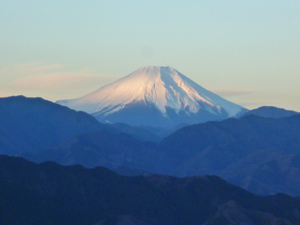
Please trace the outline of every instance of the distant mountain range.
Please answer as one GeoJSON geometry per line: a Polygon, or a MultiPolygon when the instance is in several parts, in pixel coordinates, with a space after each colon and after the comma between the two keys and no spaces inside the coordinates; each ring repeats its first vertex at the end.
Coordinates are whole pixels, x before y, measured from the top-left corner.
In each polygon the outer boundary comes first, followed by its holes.
{"type": "Polygon", "coordinates": [[[26,157],[37,162],[52,160],[64,165],[80,164],[89,167],[101,165],[114,170],[126,167],[154,173],[166,174],[180,177],[205,174],[218,175],[231,182],[255,193],[267,195],[281,192],[300,196],[299,182],[300,178],[300,169],[298,161],[300,154],[299,140],[300,136],[300,115],[284,119],[275,119],[249,116],[239,120],[231,119],[220,122],[213,122],[190,126],[180,129],[157,144],[141,142],[127,135],[110,133],[105,130],[78,136],[54,148],[46,148],[26,157]]]}
{"type": "Polygon", "coordinates": [[[79,98],[71,100],[63,100],[57,101],[57,103],[79,111],[84,111],[94,116],[102,123],[115,123],[120,122],[135,126],[147,126],[154,127],[173,128],[183,124],[194,124],[214,120],[220,120],[237,116],[248,111],[243,107],[228,101],[217,95],[205,89],[176,70],[170,67],[150,66],[140,68],[127,76],[126,76],[91,93],[79,98]]]}
{"type": "Polygon", "coordinates": [[[63,165],[81,164],[87,167],[104,166],[124,174],[142,174],[157,173],[178,176],[205,175],[217,175],[231,182],[255,193],[266,195],[282,192],[293,195],[300,195],[300,166],[298,162],[300,158],[300,115],[275,119],[251,115],[246,116],[240,119],[230,119],[205,123],[183,127],[165,138],[159,137],[148,131],[123,124],[101,124],[89,114],[73,110],[39,98],[26,98],[22,96],[16,97],[0,98],[0,154],[21,156],[36,162],[55,161],[63,165]]]}
{"type": "Polygon", "coordinates": [[[251,110],[240,115],[237,117],[244,117],[250,115],[255,115],[263,117],[274,118],[278,118],[289,117],[295,115],[299,115],[299,112],[288,110],[282,108],[278,108],[271,106],[263,106],[256,109],[251,110]]]}
{"type": "Polygon", "coordinates": [[[169,174],[179,176],[184,176],[198,174],[214,174],[255,193],[268,194],[282,192],[296,195],[300,195],[300,168],[297,162],[300,155],[300,115],[280,119],[268,118],[251,115],[238,119],[229,119],[219,122],[209,122],[202,124],[193,125],[182,128],[160,142],[158,148],[160,153],[165,153],[168,160],[164,165],[164,169],[169,174]]]}
{"type": "Polygon", "coordinates": [[[232,225],[236,224],[251,225],[267,225],[274,224],[288,225],[300,223],[300,199],[281,194],[265,197],[258,196],[230,184],[215,176],[198,176],[182,178],[178,178],[161,175],[126,177],[118,175],[102,167],[87,169],[81,166],[64,167],[51,162],[43,163],[39,165],[29,162],[23,159],[5,156],[0,156],[0,224],[6,225],[15,224],[97,225],[127,225],[168,225],[183,224],[196,225],[200,224],[207,225],[232,225]]]}
{"type": "Polygon", "coordinates": [[[148,66],[141,68],[125,77],[90,94],[74,100],[62,100],[55,103],[39,98],[27,98],[23,96],[0,98],[0,224],[54,224],[129,225],[174,224],[233,225],[237,224],[254,225],[283,225],[300,224],[300,198],[287,195],[300,196],[300,116],[298,112],[267,106],[249,110],[230,102],[203,88],[173,68],[148,66]],[[267,197],[262,197],[257,195],[272,195],[267,197]]]}

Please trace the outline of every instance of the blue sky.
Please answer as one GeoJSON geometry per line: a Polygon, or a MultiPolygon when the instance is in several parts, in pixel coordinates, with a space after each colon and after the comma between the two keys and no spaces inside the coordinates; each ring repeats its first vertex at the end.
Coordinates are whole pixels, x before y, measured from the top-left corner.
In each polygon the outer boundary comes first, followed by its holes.
{"type": "Polygon", "coordinates": [[[214,92],[229,100],[250,109],[265,105],[270,105],[300,111],[300,23],[300,1],[292,0],[282,1],[276,0],[262,1],[175,1],[133,1],[100,0],[96,1],[74,1],[0,0],[0,96],[23,95],[30,97],[38,96],[52,101],[79,97],[132,72],[142,66],[151,65],[173,67],[205,88],[214,92]]]}

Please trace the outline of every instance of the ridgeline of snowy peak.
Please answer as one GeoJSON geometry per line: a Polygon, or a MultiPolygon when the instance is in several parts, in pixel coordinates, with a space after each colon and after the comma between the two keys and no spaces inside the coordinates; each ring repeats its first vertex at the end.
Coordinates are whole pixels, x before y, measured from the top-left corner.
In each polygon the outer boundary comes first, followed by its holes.
{"type": "Polygon", "coordinates": [[[73,100],[63,100],[57,101],[57,103],[79,111],[84,111],[95,116],[99,121],[112,123],[119,122],[126,123],[131,125],[144,126],[173,127],[182,124],[191,124],[214,120],[218,120],[235,116],[246,111],[246,109],[240,106],[226,100],[202,87],[171,67],[148,66],[140,68],[132,73],[87,95],[73,100]]]}

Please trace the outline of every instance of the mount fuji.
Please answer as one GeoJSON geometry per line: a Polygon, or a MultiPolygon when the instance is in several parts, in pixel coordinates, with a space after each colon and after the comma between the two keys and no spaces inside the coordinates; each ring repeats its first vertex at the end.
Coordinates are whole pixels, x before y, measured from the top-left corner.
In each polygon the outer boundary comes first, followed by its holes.
{"type": "Polygon", "coordinates": [[[170,67],[150,66],[142,67],[128,75],[91,93],[79,98],[70,100],[60,100],[55,103],[66,106],[75,110],[87,112],[97,118],[100,122],[109,123],[115,123],[120,122],[135,126],[145,126],[171,128],[184,124],[192,124],[215,120],[221,120],[231,117],[235,117],[248,111],[243,107],[226,100],[219,96],[205,89],[178,71],[170,67]]]}

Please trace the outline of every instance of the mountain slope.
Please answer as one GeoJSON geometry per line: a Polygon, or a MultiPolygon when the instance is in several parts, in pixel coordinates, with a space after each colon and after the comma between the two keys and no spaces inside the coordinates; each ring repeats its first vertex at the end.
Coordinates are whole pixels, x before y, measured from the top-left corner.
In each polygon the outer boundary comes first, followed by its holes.
{"type": "Polygon", "coordinates": [[[127,135],[111,133],[104,130],[77,136],[58,146],[41,150],[25,157],[36,162],[52,160],[64,165],[80,164],[87,167],[104,166],[119,171],[123,168],[131,168],[135,171],[139,170],[182,177],[194,175],[217,175],[230,182],[258,194],[266,195],[280,193],[285,193],[293,195],[300,195],[299,181],[300,177],[300,167],[298,162],[300,151],[299,141],[300,137],[300,116],[294,116],[280,119],[266,118],[251,115],[240,119],[230,119],[219,122],[209,122],[185,127],[177,131],[157,144],[141,142],[127,135]]]}
{"type": "Polygon", "coordinates": [[[222,171],[219,175],[231,183],[239,186],[254,193],[267,194],[284,193],[288,193],[292,195],[300,195],[300,182],[299,184],[300,176],[300,154],[284,154],[277,152],[272,149],[267,149],[251,153],[238,160],[222,171]]]}
{"type": "Polygon", "coordinates": [[[120,224],[143,225],[164,225],[185,224],[194,225],[203,224],[207,225],[234,224],[255,225],[278,224],[287,225],[300,223],[300,198],[293,198],[283,194],[266,197],[260,197],[228,183],[215,176],[201,176],[184,178],[183,179],[160,175],[155,175],[144,177],[126,177],[120,176],[104,168],[87,169],[80,166],[65,167],[49,162],[38,165],[29,162],[23,159],[4,156],[0,156],[0,223],[4,225],[13,224],[35,224],[94,225],[98,224],[109,225],[120,224]]]}
{"type": "Polygon", "coordinates": [[[15,97],[0,98],[0,154],[17,155],[24,155],[24,153],[37,152],[42,149],[56,146],[73,139],[77,136],[84,134],[101,130],[106,133],[113,135],[125,133],[141,141],[153,141],[157,142],[160,138],[144,129],[132,127],[128,125],[116,124],[102,124],[89,114],[72,110],[68,108],[40,98],[29,98],[22,96],[13,96],[15,97]]]}
{"type": "Polygon", "coordinates": [[[66,107],[61,106],[41,98],[27,98],[23,96],[16,96],[14,97],[0,98],[0,154],[10,154],[15,155],[26,152],[34,152],[43,147],[52,147],[58,144],[60,144],[77,135],[105,128],[97,120],[88,114],[83,112],[77,112],[66,107]]]}
{"type": "Polygon", "coordinates": [[[199,174],[212,174],[220,176],[224,179],[259,194],[267,195],[282,192],[294,195],[300,195],[299,183],[300,177],[300,168],[297,162],[300,152],[299,139],[300,141],[300,115],[290,117],[277,119],[271,118],[265,118],[251,115],[240,119],[230,119],[219,122],[209,122],[202,124],[193,125],[182,128],[163,140],[158,147],[158,151],[165,154],[166,160],[164,160],[163,169],[167,174],[179,176],[183,176],[199,174]]]}
{"type": "Polygon", "coordinates": [[[127,124],[117,123],[113,123],[115,124],[105,124],[106,128],[106,130],[108,130],[117,134],[124,133],[129,135],[137,139],[138,140],[148,142],[158,142],[163,139],[164,135],[164,133],[161,133],[153,131],[147,130],[146,128],[138,127],[131,126],[127,124]]]}
{"type": "Polygon", "coordinates": [[[32,161],[37,162],[53,161],[63,165],[70,165],[79,164],[89,168],[100,166],[103,166],[112,169],[117,169],[121,167],[127,167],[154,172],[156,171],[155,161],[161,157],[161,154],[155,151],[154,144],[141,142],[134,138],[126,134],[117,134],[104,130],[97,131],[77,136],[60,145],[50,148],[40,149],[37,153],[21,155],[32,161]]]}
{"type": "MultiPolygon", "coordinates": [[[[250,115],[241,119],[230,119],[219,122],[210,122],[184,127],[157,144],[140,141],[118,131],[118,127],[107,128],[108,124],[103,127],[96,119],[85,113],[80,113],[39,98],[12,97],[0,99],[0,154],[21,155],[37,162],[53,160],[65,165],[81,164],[90,167],[102,165],[119,171],[122,167],[133,168],[135,175],[140,169],[144,175],[148,171],[154,173],[159,173],[180,176],[205,174],[218,175],[235,184],[257,193],[265,195],[282,192],[294,195],[300,195],[300,169],[299,162],[300,148],[299,144],[300,136],[300,115],[275,119],[250,115]]],[[[144,133],[137,130],[129,133],[144,133]]],[[[129,128],[121,128],[125,131],[129,128]]]]}
{"type": "Polygon", "coordinates": [[[245,114],[240,115],[240,117],[244,117],[250,115],[255,115],[263,117],[274,118],[290,117],[291,116],[298,115],[299,113],[295,111],[283,109],[284,108],[279,108],[271,106],[263,106],[256,109],[254,109],[244,113],[245,114]]]}
{"type": "Polygon", "coordinates": [[[213,120],[219,120],[235,116],[246,111],[246,109],[228,101],[213,93],[205,89],[171,67],[148,66],[140,68],[127,76],[101,88],[89,94],[79,98],[71,100],[61,100],[56,103],[63,105],[79,111],[84,111],[93,115],[101,122],[111,122],[113,123],[120,122],[138,126],[142,125],[144,126],[173,127],[182,124],[191,124],[213,120]]]}

